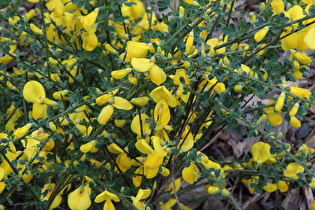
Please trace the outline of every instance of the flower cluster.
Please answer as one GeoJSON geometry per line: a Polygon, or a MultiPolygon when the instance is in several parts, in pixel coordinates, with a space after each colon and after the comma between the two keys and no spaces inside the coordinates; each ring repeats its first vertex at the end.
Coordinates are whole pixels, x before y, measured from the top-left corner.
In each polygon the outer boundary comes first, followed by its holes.
{"type": "Polygon", "coordinates": [[[0,158],[0,204],[9,205],[27,200],[27,207],[54,209],[59,207],[84,210],[102,204],[104,209],[114,210],[122,205],[132,208],[143,209],[155,205],[165,210],[177,205],[184,209],[191,209],[177,196],[188,186],[197,186],[201,184],[205,192],[234,200],[229,180],[242,171],[241,180],[248,188],[251,193],[286,191],[297,184],[315,188],[314,174],[309,168],[309,162],[314,155],[314,150],[303,143],[294,153],[289,144],[281,145],[282,135],[277,136],[272,126],[289,124],[295,128],[300,128],[310,105],[315,105],[313,93],[309,90],[292,84],[305,76],[313,61],[309,51],[315,50],[315,7],[312,1],[303,0],[296,5],[280,0],[261,3],[259,11],[253,11],[239,20],[238,24],[232,24],[232,16],[235,11],[234,1],[226,0],[197,1],[187,0],[171,6],[168,0],[160,0],[157,5],[160,12],[170,7],[171,13],[159,14],[154,6],[139,0],[116,1],[78,0],[27,0],[35,6],[22,14],[18,9],[22,4],[4,5],[0,15],[6,26],[1,28],[0,47],[0,97],[4,105],[1,109],[0,158]],[[215,135],[223,129],[233,129],[247,132],[249,137],[261,137],[263,141],[255,142],[250,148],[251,156],[243,153],[245,161],[220,160],[207,152],[207,148],[212,147],[215,135]]]}

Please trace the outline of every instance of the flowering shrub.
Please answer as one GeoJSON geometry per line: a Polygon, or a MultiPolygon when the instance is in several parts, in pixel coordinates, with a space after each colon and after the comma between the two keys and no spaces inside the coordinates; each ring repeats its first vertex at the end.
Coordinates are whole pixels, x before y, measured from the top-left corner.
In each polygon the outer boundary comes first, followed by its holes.
{"type": "Polygon", "coordinates": [[[290,1],[275,0],[261,3],[258,10],[245,15],[234,21],[232,17],[245,11],[234,10],[234,0],[220,0],[202,1],[184,0],[174,4],[167,0],[160,0],[154,5],[138,0],[117,1],[65,0],[28,0],[34,6],[25,12],[19,11],[27,1],[1,1],[0,66],[1,85],[0,182],[0,203],[7,207],[22,205],[26,208],[52,209],[57,208],[84,209],[93,208],[113,209],[124,206],[130,209],[153,209],[155,205],[164,210],[173,208],[190,209],[177,195],[195,186],[204,186],[205,193],[219,195],[218,198],[232,200],[236,208],[241,209],[241,203],[232,194],[232,181],[238,179],[247,186],[250,193],[272,192],[279,191],[283,193],[296,186],[308,186],[315,189],[315,179],[310,160],[314,157],[314,150],[303,144],[294,152],[289,143],[282,144],[283,134],[277,132],[274,127],[287,123],[296,128],[301,127],[301,120],[312,120],[305,116],[310,106],[314,106],[314,96],[310,90],[293,85],[309,70],[315,45],[315,7],[312,0],[290,1]],[[254,143],[242,161],[219,160],[207,152],[207,148],[214,147],[215,137],[220,131],[231,129],[247,133],[247,137],[261,137],[262,141],[254,143]],[[170,13],[155,13],[170,8],[170,13]]]}

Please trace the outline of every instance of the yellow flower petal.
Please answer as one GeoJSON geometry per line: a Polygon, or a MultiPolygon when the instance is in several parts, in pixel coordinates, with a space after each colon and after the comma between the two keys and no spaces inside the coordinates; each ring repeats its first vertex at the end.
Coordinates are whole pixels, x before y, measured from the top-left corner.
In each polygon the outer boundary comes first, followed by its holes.
{"type": "Polygon", "coordinates": [[[132,105],[129,101],[121,97],[115,96],[114,99],[114,103],[112,104],[115,108],[119,109],[128,110],[132,109],[133,106],[132,105]]]}
{"type": "Polygon", "coordinates": [[[199,170],[197,166],[192,162],[191,162],[189,167],[184,168],[182,171],[182,176],[185,181],[190,184],[192,184],[198,180],[199,170]]]}
{"type": "Polygon", "coordinates": [[[131,63],[132,67],[137,71],[142,72],[150,71],[149,70],[153,65],[155,65],[154,62],[149,59],[143,58],[133,58],[131,59],[131,63]]]}
{"type": "Polygon", "coordinates": [[[267,185],[262,187],[264,191],[269,192],[275,192],[273,191],[277,190],[277,185],[276,184],[268,183],[267,184],[267,185]]]}
{"type": "Polygon", "coordinates": [[[279,13],[284,12],[284,4],[282,0],[272,0],[271,4],[273,11],[277,14],[281,14],[279,13]]]}
{"type": "Polygon", "coordinates": [[[160,155],[155,152],[153,154],[149,154],[144,163],[144,166],[152,170],[157,169],[162,165],[163,161],[164,158],[160,156],[160,155]]]}
{"type": "Polygon", "coordinates": [[[30,24],[30,28],[34,34],[39,35],[43,35],[43,31],[35,25],[32,23],[30,24]]]}
{"type": "Polygon", "coordinates": [[[309,30],[304,38],[304,41],[305,43],[308,47],[309,48],[313,50],[315,50],[315,44],[314,40],[315,34],[315,28],[313,28],[309,30]]]}
{"type": "Polygon", "coordinates": [[[282,122],[282,116],[280,114],[276,113],[269,113],[265,114],[267,115],[268,122],[273,126],[276,126],[281,124],[282,122]]]}
{"type": "Polygon", "coordinates": [[[292,127],[296,128],[300,128],[301,127],[301,123],[295,116],[291,116],[290,119],[290,121],[289,122],[292,127]]]}
{"type": "Polygon", "coordinates": [[[166,151],[164,149],[161,145],[161,141],[160,137],[154,136],[151,137],[151,138],[153,145],[155,151],[159,156],[164,157],[167,155],[166,151]]]}
{"type": "MultiPolygon", "coordinates": [[[[161,100],[160,102],[156,104],[154,111],[154,119],[157,124],[157,126],[160,125],[163,127],[161,129],[168,124],[171,118],[171,116],[169,108],[165,100],[161,100]]],[[[161,130],[156,128],[155,128],[157,130],[161,130]]]]}
{"type": "Polygon", "coordinates": [[[171,93],[165,86],[160,86],[156,88],[149,94],[154,101],[155,103],[159,103],[162,100],[166,100],[167,104],[171,107],[176,107],[177,105],[177,101],[175,97],[171,93]]]}
{"type": "Polygon", "coordinates": [[[141,153],[148,154],[153,154],[154,152],[154,151],[151,146],[147,143],[145,139],[140,139],[142,140],[138,140],[135,145],[139,152],[140,151],[141,153]]]}
{"type": "Polygon", "coordinates": [[[296,175],[299,173],[303,173],[305,169],[302,166],[295,162],[292,162],[287,165],[286,169],[283,173],[283,175],[290,178],[298,180],[296,179],[300,178],[296,175]]]}
{"type": "Polygon", "coordinates": [[[146,57],[147,54],[149,50],[150,46],[148,44],[141,42],[132,41],[128,41],[127,43],[126,50],[128,54],[128,57],[133,58],[142,58],[146,57]]]}
{"type": "Polygon", "coordinates": [[[296,87],[290,87],[290,92],[288,92],[296,96],[308,99],[309,100],[312,93],[310,90],[302,88],[296,87]]]}
{"type": "Polygon", "coordinates": [[[277,112],[280,112],[284,104],[285,98],[285,94],[283,91],[278,98],[276,103],[275,106],[274,110],[277,112]]]}
{"type": "Polygon", "coordinates": [[[137,114],[133,119],[131,123],[131,128],[134,133],[141,136],[143,134],[149,135],[151,134],[150,123],[146,122],[146,121],[151,119],[145,114],[137,114]],[[141,126],[140,124],[141,122],[141,126]],[[142,127],[142,131],[141,129],[142,127]]]}
{"type": "Polygon", "coordinates": [[[61,0],[53,0],[48,2],[47,1],[46,6],[48,10],[53,11],[53,13],[56,18],[61,17],[64,13],[64,5],[61,0]]]}
{"type": "Polygon", "coordinates": [[[87,31],[89,32],[84,32],[82,35],[83,45],[82,43],[82,48],[87,51],[92,51],[97,47],[99,42],[98,43],[98,39],[95,33],[95,31],[87,31]]]}
{"type": "Polygon", "coordinates": [[[100,124],[106,124],[107,122],[111,117],[113,115],[114,109],[113,105],[108,105],[104,107],[98,117],[98,119],[97,119],[100,124]]]}
{"type": "Polygon", "coordinates": [[[32,110],[32,117],[36,120],[40,118],[45,119],[47,118],[47,112],[46,114],[47,105],[40,103],[33,103],[32,110]]]}
{"type": "Polygon", "coordinates": [[[86,16],[81,17],[80,22],[81,20],[81,23],[85,29],[91,28],[94,24],[96,21],[98,15],[99,9],[100,8],[96,8],[95,10],[86,16]]]}
{"type": "Polygon", "coordinates": [[[145,199],[149,197],[151,193],[151,189],[139,189],[137,194],[133,201],[134,206],[136,204],[141,200],[145,199]]]}
{"type": "Polygon", "coordinates": [[[165,82],[167,77],[166,74],[161,68],[154,64],[149,70],[151,82],[152,81],[154,84],[159,85],[165,82]]]}
{"type": "Polygon", "coordinates": [[[127,75],[131,72],[131,68],[125,68],[127,69],[116,70],[111,72],[111,76],[115,79],[121,79],[127,75]]]}
{"type": "Polygon", "coordinates": [[[137,19],[143,17],[145,14],[144,4],[141,1],[137,0],[130,0],[126,2],[128,3],[129,2],[136,3],[132,5],[131,6],[123,4],[122,5],[121,11],[123,16],[126,17],[130,17],[134,19],[137,19]]]}
{"type": "Polygon", "coordinates": [[[256,42],[260,42],[266,35],[269,30],[269,27],[267,26],[257,32],[255,33],[254,38],[256,42]]]}
{"type": "Polygon", "coordinates": [[[115,202],[119,202],[120,200],[117,195],[114,194],[106,190],[96,196],[95,201],[97,203],[103,202],[105,200],[114,200],[115,202]]]}
{"type": "Polygon", "coordinates": [[[90,207],[91,203],[90,194],[91,196],[91,188],[88,186],[83,186],[85,187],[80,187],[68,194],[68,205],[71,210],[86,210],[90,207]]]}
{"type": "Polygon", "coordinates": [[[111,200],[106,200],[103,207],[103,210],[116,210],[115,206],[114,205],[111,200]]]}
{"type": "Polygon", "coordinates": [[[29,123],[24,126],[16,129],[13,134],[15,140],[16,139],[23,137],[27,132],[28,132],[32,125],[32,124],[29,123]]]}
{"type": "Polygon", "coordinates": [[[271,146],[269,144],[262,142],[258,142],[254,144],[253,144],[250,150],[251,154],[252,152],[253,159],[256,163],[261,164],[268,160],[268,159],[272,157],[272,153],[271,155],[270,150],[271,146]]]}
{"type": "Polygon", "coordinates": [[[149,99],[148,97],[137,97],[139,98],[135,98],[131,99],[131,100],[130,102],[141,107],[142,107],[146,105],[148,103],[149,99]]]}
{"type": "Polygon", "coordinates": [[[126,153],[122,152],[124,153],[119,154],[116,160],[116,162],[119,168],[122,172],[125,172],[132,166],[131,161],[131,160],[126,153]]]}
{"type": "Polygon", "coordinates": [[[112,143],[108,146],[108,150],[111,152],[115,154],[119,154],[124,152],[122,148],[121,150],[121,146],[120,148],[116,143],[112,143]]]}
{"type": "Polygon", "coordinates": [[[44,88],[39,82],[32,80],[28,82],[24,85],[23,92],[23,96],[26,101],[34,103],[41,103],[41,102],[46,96],[44,88]]]}

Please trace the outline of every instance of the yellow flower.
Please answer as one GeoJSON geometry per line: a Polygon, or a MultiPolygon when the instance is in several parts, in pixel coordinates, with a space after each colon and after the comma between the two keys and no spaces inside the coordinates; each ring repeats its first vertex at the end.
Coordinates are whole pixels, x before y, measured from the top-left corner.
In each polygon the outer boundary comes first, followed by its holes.
{"type": "Polygon", "coordinates": [[[288,184],[284,181],[278,181],[280,182],[276,183],[277,187],[278,188],[280,192],[286,192],[289,188],[288,184]]]}
{"type": "Polygon", "coordinates": [[[98,15],[99,9],[100,8],[97,8],[89,14],[85,16],[81,16],[80,19],[82,25],[84,29],[88,29],[92,27],[95,23],[98,15]]]}
{"type": "Polygon", "coordinates": [[[122,148],[121,150],[121,146],[120,148],[117,144],[114,143],[112,143],[108,146],[108,150],[112,153],[117,154],[123,153],[124,151],[122,148]]]}
{"type": "MultiPolygon", "coordinates": [[[[311,183],[309,183],[309,187],[312,187],[310,188],[315,189],[315,179],[314,176],[311,180],[311,183]]],[[[1,179],[0,178],[0,180],[1,180],[1,179]]]]}
{"type": "Polygon", "coordinates": [[[254,38],[256,42],[260,42],[266,35],[269,30],[269,27],[267,26],[257,32],[255,33],[254,38]]]}
{"type": "Polygon", "coordinates": [[[194,42],[194,33],[192,30],[187,36],[186,42],[185,45],[185,54],[188,55],[194,52],[196,48],[195,47],[193,44],[194,42]]]}
{"type": "Polygon", "coordinates": [[[302,88],[296,87],[292,87],[292,85],[290,88],[290,92],[288,92],[296,96],[308,99],[309,101],[310,99],[310,97],[312,93],[310,90],[302,88]]]}
{"type": "Polygon", "coordinates": [[[63,101],[68,99],[68,96],[69,90],[62,90],[60,91],[54,92],[53,94],[53,98],[57,100],[63,101]]]}
{"type": "Polygon", "coordinates": [[[132,58],[145,58],[148,52],[150,47],[147,43],[132,41],[128,41],[127,44],[126,49],[127,53],[127,57],[132,58]]]}
{"type": "Polygon", "coordinates": [[[210,46],[210,53],[211,51],[212,50],[214,54],[221,54],[226,52],[226,48],[224,47],[218,49],[214,51],[214,47],[216,47],[224,43],[223,41],[218,38],[214,38],[210,39],[205,43],[210,46]]]}
{"type": "Polygon", "coordinates": [[[171,116],[169,108],[165,100],[161,100],[160,102],[156,104],[154,111],[154,119],[157,124],[155,130],[160,130],[170,122],[171,116]]]}
{"type": "Polygon", "coordinates": [[[290,119],[290,121],[289,122],[292,127],[296,128],[300,128],[301,127],[301,123],[295,116],[291,116],[290,119]]]}
{"type": "Polygon", "coordinates": [[[258,142],[254,144],[253,144],[250,150],[251,154],[252,152],[253,160],[259,165],[265,162],[270,158],[273,156],[270,152],[270,150],[271,146],[269,144],[262,142],[258,142]]]}
{"type": "Polygon", "coordinates": [[[132,58],[131,60],[131,64],[133,68],[137,71],[141,72],[145,72],[149,71],[150,68],[154,65],[155,65],[153,61],[149,59],[143,58],[132,58]]]}
{"type": "Polygon", "coordinates": [[[191,0],[182,0],[187,4],[188,4],[192,6],[200,6],[200,5],[197,1],[191,0]]]}
{"type": "Polygon", "coordinates": [[[262,187],[264,191],[269,192],[273,192],[278,189],[276,184],[273,184],[268,182],[267,185],[266,185],[262,187]]]}
{"type": "Polygon", "coordinates": [[[133,19],[135,19],[142,18],[145,14],[144,4],[139,0],[129,0],[123,4],[121,8],[122,15],[125,17],[129,17],[133,19]],[[133,3],[131,6],[126,4],[133,3]]]}
{"type": "Polygon", "coordinates": [[[201,156],[201,160],[200,161],[203,166],[208,169],[209,168],[217,169],[221,169],[221,168],[220,164],[217,163],[212,161],[203,153],[199,151],[197,153],[198,157],[201,156]]]}
{"type": "Polygon", "coordinates": [[[169,199],[168,201],[164,203],[160,202],[159,205],[160,209],[163,210],[171,210],[173,206],[177,203],[177,200],[175,199],[169,199]]]}
{"type": "Polygon", "coordinates": [[[98,119],[97,119],[100,124],[106,124],[113,114],[114,110],[114,106],[112,105],[108,105],[104,107],[98,117],[98,119]]]}
{"type": "Polygon", "coordinates": [[[146,136],[151,134],[150,123],[146,122],[151,119],[145,114],[141,113],[143,114],[137,114],[133,119],[131,123],[131,131],[140,136],[144,135],[146,136]]]}
{"type": "Polygon", "coordinates": [[[80,146],[80,150],[82,153],[95,152],[97,151],[97,149],[93,151],[93,148],[95,148],[95,146],[97,143],[97,141],[95,140],[93,140],[80,146]]]}
{"type": "Polygon", "coordinates": [[[115,119],[114,122],[117,127],[122,127],[126,124],[126,120],[120,119],[115,119]]]}
{"type": "Polygon", "coordinates": [[[46,104],[38,103],[33,103],[32,110],[32,117],[36,120],[40,118],[45,119],[47,118],[47,112],[46,114],[47,106],[46,104]]]}
{"type": "Polygon", "coordinates": [[[131,168],[132,164],[131,159],[128,157],[127,153],[123,152],[121,153],[120,153],[116,159],[116,163],[121,171],[124,172],[125,172],[129,169],[131,168]]]}
{"type": "Polygon", "coordinates": [[[148,97],[137,97],[139,98],[135,98],[131,99],[131,100],[130,102],[141,107],[142,107],[146,105],[148,103],[149,99],[148,97]]]}
{"type": "Polygon", "coordinates": [[[98,45],[98,39],[95,33],[96,29],[94,28],[90,28],[90,29],[82,34],[82,39],[83,41],[82,48],[87,51],[93,51],[98,45]]]}
{"type": "MultiPolygon", "coordinates": [[[[55,188],[56,185],[53,183],[48,183],[50,184],[45,184],[41,190],[41,196],[40,200],[42,201],[49,200],[50,197],[55,188]]],[[[58,207],[62,201],[62,197],[61,195],[62,191],[55,196],[55,197],[49,209],[54,209],[58,207]]]]}
{"type": "Polygon", "coordinates": [[[297,52],[294,50],[290,50],[291,53],[295,58],[296,59],[301,63],[304,64],[309,64],[313,61],[312,60],[305,52],[297,52]]]}
{"type": "Polygon", "coordinates": [[[23,90],[23,96],[26,101],[34,103],[41,103],[42,101],[46,96],[44,88],[39,82],[32,80],[31,80],[24,85],[23,90]]]}
{"type": "Polygon", "coordinates": [[[276,103],[275,106],[274,110],[277,112],[280,112],[284,104],[285,97],[285,93],[283,91],[278,98],[276,103]]]}
{"type": "MultiPolygon", "coordinates": [[[[274,126],[280,125],[282,122],[282,116],[278,113],[275,112],[275,110],[274,106],[270,107],[269,107],[265,109],[265,112],[268,120],[271,125],[274,126]]],[[[275,103],[273,100],[270,100],[267,105],[269,105],[275,103]]],[[[261,116],[264,117],[264,116],[265,115],[261,116]]]]}
{"type": "Polygon", "coordinates": [[[162,100],[166,100],[166,103],[171,107],[176,107],[177,105],[177,101],[175,97],[171,94],[169,90],[167,90],[165,86],[160,86],[156,88],[149,94],[154,101],[155,103],[159,103],[162,100]]]}
{"type": "Polygon", "coordinates": [[[309,48],[313,50],[315,50],[315,44],[314,40],[315,34],[315,28],[311,28],[307,33],[304,38],[304,41],[305,43],[308,47],[309,48]]]}
{"type": "Polygon", "coordinates": [[[90,207],[91,203],[90,194],[91,196],[91,188],[87,185],[85,186],[81,186],[72,192],[68,194],[68,205],[71,210],[86,210],[90,207]]]}
{"type": "Polygon", "coordinates": [[[115,48],[111,45],[107,43],[106,42],[105,47],[106,51],[112,54],[113,54],[117,55],[118,53],[115,48]]]}
{"type": "Polygon", "coordinates": [[[185,152],[189,151],[194,145],[194,137],[190,131],[190,127],[187,125],[186,124],[184,132],[182,133],[180,142],[178,144],[178,148],[179,146],[181,150],[185,152]]]}
{"type": "Polygon", "coordinates": [[[151,82],[152,81],[154,84],[159,85],[165,82],[166,78],[167,78],[166,74],[161,68],[154,64],[149,70],[151,82]]]}
{"type": "Polygon", "coordinates": [[[115,79],[121,79],[130,73],[132,69],[130,68],[124,68],[126,69],[116,70],[111,72],[111,76],[115,79]]]}
{"type": "Polygon", "coordinates": [[[170,194],[173,194],[178,191],[182,184],[182,178],[178,178],[176,179],[166,187],[166,191],[169,191],[170,194]]]}
{"type": "Polygon", "coordinates": [[[15,140],[16,139],[23,137],[27,132],[28,132],[32,125],[33,124],[29,123],[24,126],[16,129],[13,134],[15,140]]]}
{"type": "Polygon", "coordinates": [[[128,110],[132,109],[133,106],[132,105],[129,101],[121,97],[116,96],[112,98],[114,99],[113,100],[112,104],[115,108],[119,109],[128,110]]]}
{"type": "Polygon", "coordinates": [[[291,109],[289,113],[290,118],[291,117],[297,114],[299,107],[299,103],[298,103],[294,104],[294,105],[291,109]]]}
{"type": "Polygon", "coordinates": [[[272,0],[271,5],[273,10],[275,14],[281,14],[279,13],[284,12],[284,4],[282,0],[272,0]]]}
{"type": "Polygon", "coordinates": [[[189,82],[189,78],[186,74],[186,70],[184,69],[176,69],[176,72],[174,76],[172,76],[172,77],[174,84],[179,85],[183,85],[191,83],[189,82]]]}
{"type": "Polygon", "coordinates": [[[114,107],[118,109],[129,110],[133,107],[131,103],[125,99],[121,97],[116,96],[112,97],[112,95],[110,98],[106,99],[108,101],[109,105],[105,106],[102,110],[98,117],[98,122],[101,124],[106,124],[107,122],[113,114],[114,112],[114,107]]]}
{"type": "Polygon", "coordinates": [[[34,34],[39,35],[43,35],[43,31],[35,25],[32,23],[31,22],[30,27],[31,30],[34,34]]]}
{"type": "Polygon", "coordinates": [[[64,5],[61,0],[52,0],[48,2],[47,1],[46,6],[49,11],[53,11],[54,18],[55,17],[57,18],[60,17],[64,14],[64,5]]]}
{"type": "Polygon", "coordinates": [[[118,89],[115,90],[110,92],[106,94],[100,96],[96,98],[95,103],[98,105],[103,105],[109,101],[109,99],[111,99],[118,91],[118,89]]]}
{"type": "Polygon", "coordinates": [[[151,189],[139,189],[137,194],[136,197],[131,198],[133,199],[133,205],[137,207],[139,206],[139,201],[145,199],[149,197],[151,193],[151,189]]]}
{"type": "Polygon", "coordinates": [[[221,191],[218,187],[214,186],[206,186],[205,189],[206,192],[212,195],[215,194],[219,193],[221,191]]]}
{"type": "Polygon", "coordinates": [[[303,173],[305,169],[302,166],[295,162],[292,162],[287,165],[286,169],[283,173],[284,176],[294,179],[299,179],[299,178],[297,174],[299,173],[303,173]]]}
{"type": "Polygon", "coordinates": [[[112,202],[112,200],[116,202],[120,202],[120,200],[117,195],[114,194],[106,190],[96,196],[95,201],[96,203],[100,203],[104,201],[105,201],[103,209],[108,210],[114,210],[116,209],[112,202]]]}
{"type": "Polygon", "coordinates": [[[162,165],[164,158],[167,154],[161,145],[160,140],[160,138],[156,136],[151,137],[154,149],[149,145],[145,139],[138,140],[135,145],[138,150],[142,153],[148,155],[144,160],[144,167],[150,169],[148,170],[153,170],[155,171],[149,174],[146,174],[147,178],[153,178],[156,174],[158,171],[157,169],[162,165]]]}
{"type": "Polygon", "coordinates": [[[134,173],[135,175],[134,177],[133,175],[132,181],[135,187],[139,187],[141,185],[143,178],[144,168],[142,167],[140,167],[136,169],[134,173]]]}
{"type": "Polygon", "coordinates": [[[199,170],[197,166],[192,162],[190,162],[190,166],[189,167],[185,167],[182,171],[182,176],[185,181],[190,184],[192,184],[198,180],[199,170]]]}
{"type": "Polygon", "coordinates": [[[248,188],[250,193],[252,194],[255,193],[255,189],[251,187],[251,184],[257,184],[258,180],[259,177],[257,176],[253,176],[249,179],[242,179],[242,182],[246,185],[247,185],[248,188]]]}

